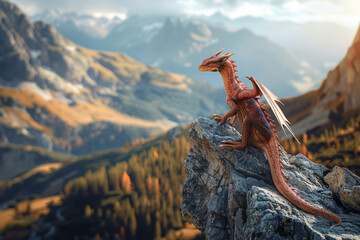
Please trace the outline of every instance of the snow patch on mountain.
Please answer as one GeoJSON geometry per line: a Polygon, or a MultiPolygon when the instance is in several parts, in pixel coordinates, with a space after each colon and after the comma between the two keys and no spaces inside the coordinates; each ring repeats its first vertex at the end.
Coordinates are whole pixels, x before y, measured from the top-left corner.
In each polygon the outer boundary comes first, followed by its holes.
{"type": "Polygon", "coordinates": [[[76,47],[71,45],[68,45],[64,47],[69,51],[71,51],[71,52],[76,50],[76,47]]]}
{"type": "Polygon", "coordinates": [[[39,50],[31,50],[30,53],[32,57],[32,58],[36,59],[43,53],[39,50]]]}
{"type": "Polygon", "coordinates": [[[22,82],[19,86],[20,89],[28,90],[38,95],[44,99],[44,100],[49,101],[53,100],[54,98],[50,91],[47,89],[43,89],[39,87],[36,83],[30,82],[22,82]]]}
{"type": "Polygon", "coordinates": [[[146,32],[151,31],[155,29],[158,29],[162,27],[163,25],[163,23],[159,22],[154,22],[154,23],[147,25],[146,25],[141,29],[146,32]]]}
{"type": "Polygon", "coordinates": [[[40,69],[46,77],[48,82],[52,84],[55,89],[58,90],[65,92],[69,92],[77,94],[81,93],[81,92],[84,87],[80,85],[76,84],[73,84],[68,81],[67,81],[58,75],[57,76],[56,72],[49,68],[43,67],[43,65],[40,69]]]}

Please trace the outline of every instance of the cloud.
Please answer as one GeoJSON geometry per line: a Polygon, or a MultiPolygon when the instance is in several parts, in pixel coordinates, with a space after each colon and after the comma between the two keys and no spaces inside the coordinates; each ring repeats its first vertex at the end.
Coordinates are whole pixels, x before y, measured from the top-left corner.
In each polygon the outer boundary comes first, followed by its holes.
{"type": "Polygon", "coordinates": [[[183,14],[210,15],[219,11],[225,15],[232,18],[249,15],[262,17],[275,20],[291,20],[301,22],[314,20],[319,21],[330,21],[350,25],[356,28],[359,23],[360,19],[358,12],[360,8],[360,0],[101,0],[79,0],[75,1],[71,0],[63,0],[59,1],[53,0],[10,0],[20,6],[27,14],[32,15],[50,9],[57,8],[66,11],[71,11],[79,13],[125,13],[128,15],[136,14],[141,15],[159,14],[176,16],[183,14]]]}
{"type": "Polygon", "coordinates": [[[46,10],[51,9],[57,8],[66,11],[72,11],[80,13],[97,12],[95,11],[106,12],[116,12],[134,14],[174,14],[181,13],[182,11],[176,1],[166,0],[131,0],[102,0],[101,2],[97,0],[79,0],[75,1],[71,0],[63,0],[59,1],[51,0],[10,0],[19,5],[23,10],[29,14],[39,13],[46,10]]]}

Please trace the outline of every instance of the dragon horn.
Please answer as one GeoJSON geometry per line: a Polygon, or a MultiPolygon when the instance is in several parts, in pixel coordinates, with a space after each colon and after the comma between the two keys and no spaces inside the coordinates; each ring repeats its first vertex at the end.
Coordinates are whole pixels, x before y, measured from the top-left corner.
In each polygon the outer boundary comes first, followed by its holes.
{"type": "Polygon", "coordinates": [[[222,49],[220,50],[213,55],[215,57],[216,57],[224,50],[222,49]]]}
{"type": "Polygon", "coordinates": [[[226,58],[227,59],[233,55],[235,53],[228,54],[230,53],[228,53],[224,54],[224,55],[217,58],[218,60],[222,60],[226,58]]]}
{"type": "Polygon", "coordinates": [[[228,57],[228,58],[235,54],[235,52],[234,52],[230,54],[230,52],[226,53],[224,56],[228,57]]]}

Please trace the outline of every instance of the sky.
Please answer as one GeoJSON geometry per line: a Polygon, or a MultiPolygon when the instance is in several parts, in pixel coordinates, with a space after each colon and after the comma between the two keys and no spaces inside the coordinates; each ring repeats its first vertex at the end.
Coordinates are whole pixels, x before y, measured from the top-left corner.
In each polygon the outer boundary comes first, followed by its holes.
{"type": "Polygon", "coordinates": [[[29,16],[48,10],[56,8],[65,11],[70,11],[82,14],[89,14],[99,16],[118,16],[124,18],[127,16],[135,14],[153,14],[182,15],[186,14],[193,15],[210,15],[218,11],[230,18],[235,18],[243,16],[250,16],[263,17],[270,20],[289,20],[297,22],[318,21],[325,21],[334,22],[354,29],[358,28],[360,21],[360,0],[100,0],[60,0],[9,0],[19,5],[29,16]]]}

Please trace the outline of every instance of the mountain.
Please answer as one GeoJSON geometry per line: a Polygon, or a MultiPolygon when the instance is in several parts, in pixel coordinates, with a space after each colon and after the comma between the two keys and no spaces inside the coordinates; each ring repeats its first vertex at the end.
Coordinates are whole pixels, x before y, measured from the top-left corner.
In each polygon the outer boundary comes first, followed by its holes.
{"type": "Polygon", "coordinates": [[[89,15],[81,15],[74,12],[65,12],[59,9],[52,9],[37,14],[31,17],[31,21],[35,22],[42,21],[55,27],[59,33],[61,33],[64,37],[69,39],[73,42],[87,48],[95,49],[96,50],[100,50],[104,48],[102,39],[116,26],[124,20],[116,16],[112,18],[102,17],[96,17],[89,15]]]}
{"type": "MultiPolygon", "coordinates": [[[[170,17],[162,15],[130,16],[125,20],[113,26],[104,39],[94,39],[85,33],[85,28],[74,22],[74,18],[67,15],[74,15],[62,13],[63,17],[61,24],[44,16],[39,16],[33,19],[45,19],[45,21],[52,22],[58,31],[71,40],[86,47],[99,50],[124,52],[137,60],[156,67],[206,81],[216,87],[223,87],[218,77],[213,74],[200,73],[196,68],[202,60],[222,48],[229,51],[236,51],[239,55],[234,57],[239,63],[240,72],[241,76],[254,75],[268,85],[274,85],[272,90],[280,96],[293,96],[305,91],[317,85],[317,79],[321,78],[321,73],[318,69],[271,39],[254,34],[251,28],[234,31],[228,29],[222,24],[217,25],[207,19],[197,19],[193,17],[170,17]]],[[[219,19],[225,17],[219,15],[219,19]]]]}
{"type": "Polygon", "coordinates": [[[249,30],[229,31],[220,27],[214,27],[202,21],[178,18],[167,18],[163,24],[160,20],[147,19],[147,25],[143,26],[145,18],[137,17],[126,19],[103,40],[107,42],[108,50],[124,51],[136,59],[160,68],[190,76],[199,79],[204,79],[215,86],[222,87],[222,82],[218,75],[198,72],[197,67],[203,59],[208,57],[223,47],[227,51],[234,51],[238,54],[233,57],[238,63],[240,76],[253,75],[262,81],[266,85],[272,86],[272,90],[280,96],[294,96],[315,83],[313,79],[319,78],[320,74],[314,67],[305,64],[293,54],[267,38],[256,35],[249,30]],[[143,29],[151,29],[150,33],[143,29]]]}
{"type": "Polygon", "coordinates": [[[62,36],[52,27],[42,22],[32,23],[16,6],[5,1],[0,1],[0,40],[1,44],[0,55],[0,108],[0,143],[10,143],[25,144],[42,147],[49,150],[82,154],[132,143],[137,139],[150,137],[172,127],[177,124],[190,122],[196,115],[207,115],[215,109],[225,110],[224,104],[216,102],[210,98],[215,89],[208,85],[189,78],[185,76],[162,71],[153,67],[142,64],[122,53],[100,52],[87,49],[75,44],[62,36]]]}
{"type": "Polygon", "coordinates": [[[166,19],[166,16],[145,16],[133,15],[128,18],[124,21],[114,27],[104,39],[106,50],[119,50],[124,51],[131,56],[134,56],[140,53],[146,45],[157,34],[163,26],[166,19]]]}
{"type": "Polygon", "coordinates": [[[68,13],[52,10],[46,14],[38,15],[35,19],[42,19],[53,24],[62,34],[78,44],[94,49],[110,51],[122,51],[142,62],[168,70],[208,81],[215,86],[220,86],[212,76],[208,76],[198,73],[195,67],[199,63],[194,61],[196,57],[204,58],[208,54],[222,48],[236,51],[240,53],[248,51],[252,53],[240,58],[244,69],[244,75],[250,75],[246,72],[256,72],[262,78],[264,82],[270,84],[272,80],[264,78],[270,75],[272,79],[277,79],[290,86],[293,90],[289,91],[279,90],[274,91],[280,96],[292,96],[302,93],[319,86],[319,79],[329,71],[341,58],[351,42],[354,33],[352,29],[329,22],[313,22],[299,23],[288,21],[274,21],[258,17],[247,16],[231,19],[221,13],[217,12],[210,16],[186,16],[179,18],[175,18],[163,15],[131,16],[119,23],[115,23],[111,28],[98,24],[109,34],[104,35],[104,39],[94,39],[86,33],[88,28],[78,23],[74,17],[75,13],[68,13]],[[283,58],[293,70],[289,73],[277,74],[283,70],[283,63],[276,58],[283,58]],[[190,26],[200,23],[210,29],[210,33],[204,34],[193,29],[200,27],[190,26]],[[243,29],[249,29],[254,35],[246,42],[239,39],[250,37],[236,32],[243,29]],[[154,45],[165,46],[167,54],[172,53],[171,58],[164,56],[163,51],[152,51],[154,45]],[[254,38],[254,42],[263,42],[268,48],[260,50],[258,46],[252,46],[251,38],[254,38]],[[258,62],[259,55],[266,60],[258,62]],[[226,37],[222,37],[222,33],[219,29],[225,32],[226,37]],[[167,31],[165,37],[161,32],[167,31]],[[277,56],[278,48],[281,56],[277,56]],[[188,30],[183,29],[189,24],[188,30]],[[275,61],[270,57],[275,55],[275,61]],[[62,24],[57,23],[59,18],[62,24]],[[256,38],[262,36],[261,40],[256,38]],[[214,33],[219,32],[220,36],[214,33]],[[199,51],[199,56],[195,54],[199,51]],[[169,20],[172,24],[168,24],[169,20]],[[209,50],[205,49],[209,46],[209,50]]]}
{"type": "Polygon", "coordinates": [[[97,17],[86,14],[78,14],[75,12],[66,12],[59,9],[52,9],[39,13],[31,17],[31,21],[35,22],[38,21],[42,21],[51,25],[55,26],[59,30],[60,28],[60,33],[66,37],[67,37],[65,25],[71,22],[78,31],[88,35],[93,38],[100,39],[105,37],[115,26],[124,20],[117,16],[111,18],[103,17],[97,17]]]}
{"type": "Polygon", "coordinates": [[[345,56],[339,64],[334,69],[330,71],[325,79],[321,84],[320,88],[298,97],[283,100],[286,107],[284,110],[285,115],[289,117],[290,121],[294,123],[292,127],[294,131],[300,133],[306,131],[313,130],[318,127],[326,125],[329,126],[333,124],[338,125],[360,111],[360,98],[359,94],[360,86],[360,27],[352,44],[349,48],[345,56]]]}
{"type": "Polygon", "coordinates": [[[234,19],[230,19],[218,12],[204,19],[208,22],[215,26],[223,26],[228,29],[237,30],[245,28],[250,29],[254,33],[268,38],[290,51],[302,60],[314,67],[320,70],[324,74],[334,67],[336,63],[340,61],[347,48],[351,43],[354,34],[354,30],[348,28],[334,23],[326,22],[311,22],[299,23],[288,21],[273,21],[259,17],[245,16],[234,19]]]}

